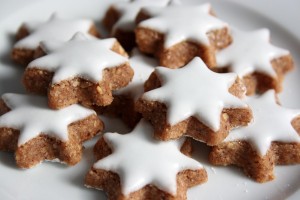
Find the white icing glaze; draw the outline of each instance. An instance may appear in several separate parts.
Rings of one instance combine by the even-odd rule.
[[[230,67],[230,71],[237,73],[241,77],[254,72],[259,72],[267,74],[273,77],[276,77],[276,74],[271,64],[272,60],[289,54],[289,51],[273,46],[270,42],[270,31],[267,29],[260,29],[255,31],[247,32],[232,28],[231,32],[233,39],[232,44],[226,48],[216,53],[216,57],[218,68]]]
[[[132,132],[128,134],[122,135],[115,133],[107,133],[103,136],[105,140],[113,150],[112,154],[100,160],[94,164],[94,168],[108,171],[112,171],[119,174],[122,188],[122,194],[127,195],[138,190],[149,184],[154,185],[160,189],[176,196],[177,185],[176,180],[176,175],[181,171],[189,169],[194,170],[202,169],[203,167],[200,163],[186,156],[180,152],[181,147],[185,139],[174,140],[165,142],[155,140],[153,137],[153,129],[151,125],[142,119]]]
[[[31,34],[17,42],[14,47],[17,48],[36,49],[41,41],[50,40],[56,40],[64,42],[68,40],[77,32],[81,32],[87,35],[93,23],[91,20],[83,19],[61,19],[54,13],[47,22],[44,23],[30,22],[23,23],[30,33]]]
[[[131,66],[134,71],[134,76],[132,80],[129,85],[114,92],[114,94],[119,95],[125,95],[129,96],[136,101],[144,92],[144,82],[148,79],[150,75],[158,64],[156,60],[152,58],[145,56],[142,54],[136,49],[134,49],[132,55],[132,56],[129,61]]]
[[[165,12],[166,9],[168,13],[169,12],[173,12],[173,10],[178,9],[179,11],[180,7],[187,9],[191,6],[181,5],[182,6],[177,5],[176,7],[176,0],[172,0],[174,1],[170,1],[169,6],[170,7],[159,7],[149,6],[141,8],[141,11],[146,14],[152,17],[156,17],[160,15]],[[198,5],[198,9],[207,14],[209,14],[211,10],[212,9],[210,4],[209,3],[205,3],[205,4]],[[168,11],[169,10],[171,11]]]
[[[240,140],[247,141],[256,149],[260,156],[265,156],[267,152],[271,145],[271,143],[275,141],[288,143],[293,142],[300,143],[300,137],[294,128],[292,127],[291,122],[294,118],[300,115],[300,110],[295,110],[289,109],[282,107],[276,103],[274,90],[270,90],[261,96],[247,97],[245,100],[248,104],[252,110],[253,114],[253,119],[252,123],[245,127],[238,128],[233,130],[225,140],[225,142],[232,141]]]
[[[134,0],[136,1],[126,2],[118,2],[117,4],[113,4],[113,7],[120,13],[121,17],[113,27],[113,32],[117,31],[116,30],[116,29],[120,29],[128,31],[134,31],[135,27],[135,20],[137,15],[142,7],[149,6],[154,6],[159,7],[166,6],[169,2],[169,0]]]
[[[53,110],[48,108],[47,99],[46,97],[8,93],[1,96],[5,103],[11,110],[0,117],[0,127],[14,128],[15,129],[20,130],[20,135],[18,141],[18,147],[24,144],[30,140],[36,137],[42,133],[59,139],[62,141],[68,141],[68,125],[74,122],[85,118],[93,114],[97,114],[92,110],[88,109],[76,104],[59,110]]]
[[[162,8],[158,8],[150,7],[143,8],[143,11],[149,14],[152,18],[141,22],[138,26],[155,30],[165,35],[165,40],[164,45],[166,49],[176,44],[186,40],[195,42],[206,45],[209,45],[209,41],[207,33],[211,31],[221,29],[227,27],[227,24],[223,22],[215,17],[209,14],[211,8],[209,4],[204,4],[202,5],[195,5],[191,6],[181,5],[175,5],[167,7]]]
[[[116,41],[114,38],[101,40],[97,39],[87,39],[82,33],[77,33],[70,41],[66,42],[53,41],[49,41],[41,42],[41,46],[47,54],[47,55],[37,59],[31,62],[28,66],[28,68],[36,68],[43,69],[48,71],[55,72],[52,82],[54,84],[64,80],[76,77],[80,77],[97,83],[102,79],[102,70],[106,68],[115,67],[128,62],[128,59],[110,50]]]
[[[237,75],[232,73],[221,74],[210,71],[199,57],[196,57],[184,67],[176,70],[162,67],[157,67],[155,71],[162,84],[162,87],[146,92],[141,98],[152,101],[158,101],[166,104],[167,108],[167,120],[172,126],[192,116],[196,117],[196,118],[214,131],[219,130],[220,124],[220,116],[223,108],[245,108],[248,106],[239,99],[228,92],[228,90],[236,80]]]

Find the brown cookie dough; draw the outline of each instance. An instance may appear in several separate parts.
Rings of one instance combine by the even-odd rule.
[[[15,152],[16,165],[21,168],[31,168],[45,160],[61,162],[71,166],[76,164],[81,160],[82,152],[82,143],[90,139],[103,130],[104,124],[93,111],[82,107],[77,104],[59,111],[52,110],[47,107],[47,101],[45,97],[11,94],[5,94],[0,101],[0,109],[1,113],[0,120],[0,150],[3,151]],[[52,120],[58,123],[50,127],[44,124],[53,124]],[[65,124],[66,132],[61,131]],[[79,115],[76,117],[71,115]]]
[[[141,51],[147,54],[155,55],[159,60],[161,66],[172,68],[180,68],[197,56],[201,57],[208,67],[214,67],[216,64],[215,55],[215,51],[227,47],[231,42],[231,37],[227,25],[213,16],[213,12],[211,8],[208,4],[197,6],[186,6],[182,7],[178,6],[173,6],[167,7],[158,11],[152,8],[143,8],[137,16],[136,40],[138,46]],[[187,20],[190,13],[201,14],[198,16],[191,16],[191,20]],[[218,28],[211,29],[206,27],[211,27],[218,24]],[[193,29],[185,27],[188,23]],[[196,39],[192,37],[199,37],[202,39]],[[179,23],[176,23],[176,19]]]
[[[150,121],[155,129],[154,134],[157,139],[164,140],[176,139],[184,135],[189,136],[197,140],[203,141],[209,145],[215,145],[223,141],[230,130],[236,127],[248,125],[252,118],[252,114],[250,109],[236,97],[243,97],[244,93],[244,87],[240,80],[235,75],[235,81],[230,84],[227,81],[223,83],[218,83],[215,87],[212,83],[221,81],[223,75],[210,71],[199,58],[194,58],[188,65],[181,69],[171,69],[161,68],[153,73],[145,84],[145,91],[148,91],[139,100],[136,105],[137,112],[142,113],[143,117]],[[236,106],[224,106],[220,111],[217,129],[208,124],[206,117],[215,113],[214,109],[218,109],[223,100],[232,105],[236,104]],[[185,116],[180,118],[180,120],[172,124],[170,121],[171,118],[176,118],[180,115]],[[231,103],[228,102],[227,95],[231,97]],[[214,90],[217,92],[212,94],[210,90]],[[187,109],[190,116],[186,116]],[[211,105],[210,102],[217,103]],[[207,109],[208,105],[212,109]],[[189,111],[191,109],[195,109],[195,111]],[[210,81],[206,78],[208,75]],[[224,96],[218,94],[224,93]],[[188,94],[184,91],[189,91]],[[203,112],[205,115],[200,114]]]
[[[135,30],[135,18],[138,13],[142,7],[147,6],[155,6],[159,7],[162,6],[166,6],[169,0],[152,1],[144,0],[136,0],[128,2],[119,2],[111,5],[106,12],[104,17],[102,23],[109,32],[111,36],[117,38],[118,40],[127,51],[131,50],[136,46],[134,28]]]
[[[267,29],[261,29],[253,31],[242,31],[232,27],[231,32],[234,41],[227,47],[216,53],[217,66],[213,68],[214,71],[225,72],[233,72],[238,74],[247,88],[247,95],[261,94],[273,88],[278,93],[282,91],[282,83],[286,74],[294,68],[293,58],[287,50],[279,48],[270,43],[270,31]]]
[[[182,200],[187,198],[186,193],[187,189],[191,187],[207,181],[207,175],[205,170],[193,160],[187,157],[183,154],[189,155],[191,152],[191,141],[183,139],[179,142],[179,141],[162,142],[158,143],[152,138],[150,131],[151,125],[145,125],[145,121],[141,121],[134,130],[134,131],[128,134],[115,136],[111,133],[106,134],[103,138],[98,141],[94,149],[95,156],[98,161],[94,165],[87,174],[85,180],[86,187],[100,189],[105,191],[109,199],[125,199],[139,200],[146,199],[157,199]],[[176,180],[164,180],[162,181],[171,183],[162,188],[160,179],[166,178],[173,179],[169,176],[164,177],[164,174],[174,170],[173,166],[167,167],[164,166],[174,162],[178,162],[178,166],[182,166],[182,162],[191,162],[198,167],[191,169],[184,167],[185,169],[179,168],[177,174],[171,174],[176,176]],[[124,140],[128,139],[128,143],[133,142],[136,147],[142,146],[148,149],[150,144],[152,151],[143,151],[142,149],[136,150],[133,148],[123,147],[127,150],[121,149],[122,145],[118,146],[119,143],[115,141],[119,137]],[[113,159],[118,156],[116,155],[124,151],[129,154],[121,156],[122,162],[118,162],[118,159],[115,160],[113,169],[103,169],[103,165],[99,168],[99,163],[104,163],[109,159]],[[136,177],[138,172],[138,177],[145,176],[146,182],[141,184],[136,182],[128,181],[123,182],[127,172],[129,177],[125,180]],[[144,169],[144,165],[141,163],[139,166],[138,162],[142,162],[141,157],[152,162],[151,170]],[[169,190],[173,187],[174,181],[176,185],[174,194],[171,194]],[[181,143],[181,145],[174,148],[170,143]],[[113,171],[120,168],[122,172],[121,174]],[[138,189],[127,191],[127,187],[131,188],[133,187]],[[190,161],[183,161],[183,158],[179,158],[182,156]],[[128,171],[125,167],[132,167],[132,170]],[[139,186],[127,186],[131,183]],[[157,176],[152,179],[147,176]],[[179,157],[176,158],[174,150]],[[134,159],[139,161],[132,163]],[[165,161],[159,162],[161,158]],[[152,171],[156,171],[158,172],[153,174]],[[163,149],[165,144],[167,149]],[[149,126],[150,128],[145,128],[145,126]],[[139,155],[137,155],[137,151],[139,151]],[[131,144],[127,144],[131,147]],[[156,170],[162,170],[159,172]]]
[[[32,60],[40,56],[35,52],[38,47],[39,42],[50,39],[54,40],[56,39],[60,40],[65,41],[69,40],[75,33],[81,31],[92,36],[101,37],[95,25],[92,21],[86,20],[70,20],[60,19],[54,15],[49,20],[43,23],[38,24],[35,22],[23,23],[18,30],[16,34],[16,39],[17,41],[13,48],[11,55],[12,60],[19,64],[23,66],[27,66]]]
[[[237,128],[231,132],[224,142],[216,146],[212,147],[209,157],[210,164],[225,166],[230,165],[241,167],[246,175],[258,182],[265,182],[273,180],[275,178],[273,170],[276,165],[283,165],[300,164],[300,111],[288,109],[282,107],[277,104],[274,98],[275,91],[270,91],[259,97],[248,97],[246,100],[253,112],[253,121],[246,127]]]
[[[134,71],[134,75],[132,80],[130,84],[123,88],[113,93],[114,99],[112,103],[108,106],[102,107],[104,106],[95,106],[94,108],[98,113],[103,114],[107,114],[117,116],[121,118],[129,127],[134,128],[136,124],[140,121],[142,115],[135,110],[135,104],[138,99],[144,92],[144,84],[145,82],[158,64],[154,58],[149,57],[142,54],[136,49],[134,49],[131,54],[129,61],[131,66]]]
[[[126,86],[131,80],[133,76],[133,71],[130,66],[128,60],[123,56],[127,56],[127,54],[115,39],[93,40],[82,39],[86,42],[87,49],[80,49],[85,42],[81,43],[81,39],[77,41],[73,39],[68,42],[60,48],[52,50],[44,56],[30,63],[26,69],[23,76],[23,83],[27,91],[31,93],[44,94],[48,94],[49,104],[50,108],[58,109],[75,103],[79,103],[89,107],[94,105],[103,106],[110,105],[113,99],[112,92]],[[63,76],[67,78],[54,82],[54,80],[62,70],[66,70],[72,71],[71,65],[79,66],[77,74],[70,75],[65,71]],[[79,55],[79,57],[76,55],[78,51],[87,52],[89,59],[83,56]],[[104,49],[102,53],[91,50],[95,47],[92,45],[98,45],[99,51],[102,49],[102,44]],[[54,55],[56,60],[58,59],[54,69],[51,66]],[[65,52],[71,52],[69,53],[75,57],[63,57]],[[78,44],[77,50],[69,47]],[[95,69],[93,68],[98,68],[98,75],[94,73]],[[94,81],[89,78],[92,76],[96,77]],[[42,62],[45,66],[39,66]],[[119,64],[114,66],[114,62]],[[65,64],[69,62],[69,66]],[[106,68],[104,65],[110,66]],[[47,64],[44,64],[45,59]]]

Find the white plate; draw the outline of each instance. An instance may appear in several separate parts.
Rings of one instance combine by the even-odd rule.
[[[15,165],[13,154],[9,153],[0,153],[0,199],[5,200],[68,199],[77,200],[81,199],[94,200],[106,199],[102,192],[91,189],[86,189],[83,185],[84,176],[93,162],[92,147],[95,141],[85,143],[84,157],[80,163],[73,167],[67,167],[60,164],[47,162],[29,170],[19,170]],[[104,0],[91,0],[87,1],[79,0],[45,0],[41,1],[33,0],[24,1],[20,0],[14,0],[8,1],[0,0],[0,94],[7,92],[24,92],[21,82],[22,69],[15,66],[10,62],[9,56],[14,34],[20,24],[24,21],[37,19],[46,20],[52,12],[56,11],[70,17],[90,17],[99,22],[102,16],[103,12],[112,1]],[[192,200],[205,199],[284,199],[290,197],[290,199],[300,199],[300,165],[290,166],[275,166],[276,180],[263,184],[259,184],[245,177],[240,170],[234,167],[213,167],[208,164],[207,159],[208,149],[202,144],[195,142],[195,157],[205,165],[210,179],[207,183],[193,188],[188,191],[188,199]],[[277,45],[289,49],[294,57],[296,65],[300,65],[300,31],[290,23],[296,22],[300,15],[296,8],[298,1],[286,1],[279,4],[277,0],[274,4],[261,3],[257,0],[253,1],[249,0],[241,2],[236,0],[226,1],[214,0],[212,4],[219,17],[230,23],[247,30],[263,27],[271,28],[272,42]],[[300,79],[300,71],[298,68],[288,75],[284,84],[284,92],[279,96],[284,106],[295,108],[300,108],[300,95],[299,91]],[[113,131],[117,129],[124,132],[124,127],[120,121],[115,119],[105,119],[108,131]],[[184,2],[192,3],[200,2],[196,0],[188,0]],[[282,11],[274,16],[275,11]]]

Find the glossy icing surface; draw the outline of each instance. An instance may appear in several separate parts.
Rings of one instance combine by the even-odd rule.
[[[153,137],[153,127],[147,122],[142,119],[132,132],[124,135],[121,135],[117,133],[107,133],[103,136],[105,140],[113,150],[112,154],[100,160],[94,164],[94,168],[99,169],[103,169],[107,171],[112,171],[119,174],[122,188],[122,194],[127,195],[138,190],[149,184],[154,185],[160,189],[171,194],[176,195],[177,186],[176,177],[178,172],[189,169],[194,170],[202,169],[203,168],[201,164],[195,160],[186,156],[180,152],[181,147],[185,139],[174,140],[165,142],[155,140]]]
[[[18,141],[18,147],[24,144],[30,140],[40,135],[41,133],[46,134],[52,137],[55,137],[62,141],[66,142],[68,139],[68,125],[72,123],[85,118],[93,114],[97,114],[92,110],[88,109],[76,104],[59,110],[53,110],[48,107],[47,98],[45,97],[29,95],[25,95],[9,93],[7,93],[1,96],[5,103],[11,110],[0,117],[0,127],[14,128],[15,129],[20,130],[20,135]]]
[[[215,131],[219,130],[220,124],[220,116],[223,108],[247,108],[246,104],[236,97],[229,93],[229,89],[235,81],[238,75],[232,73],[224,74],[219,74],[211,71],[208,68],[199,57],[195,57],[192,61],[182,68],[174,70],[162,67],[157,67],[155,71],[162,84],[162,87],[146,92],[142,97],[143,99],[165,103],[168,109],[167,114],[167,120],[172,126],[192,116],[196,117],[200,121],[210,128]]]
[[[231,72],[235,72],[241,77],[254,72],[259,72],[267,74],[273,77],[276,77],[276,74],[271,64],[271,60],[290,54],[287,50],[279,48],[275,46],[270,43],[270,31],[267,29],[261,29],[249,32],[242,31],[232,27],[231,32],[233,39],[232,44],[220,51],[216,53],[217,66],[220,68],[225,67],[229,67]]]
[[[85,37],[82,33],[77,33],[69,42],[49,41],[41,42],[41,46],[46,53],[48,54],[31,62],[28,66],[28,68],[34,68],[43,69],[51,72],[55,72],[52,80],[52,84],[58,83],[63,80],[79,77],[89,80],[96,83],[102,79],[102,73],[103,69],[107,68],[116,67],[123,64],[127,63],[128,59],[110,50],[113,46],[116,41],[117,40],[113,38],[100,40],[101,39],[89,38]]]
[[[47,22],[42,23],[32,22],[25,22],[23,25],[29,30],[29,35],[16,43],[14,47],[17,48],[36,49],[41,41],[50,40],[56,40],[64,42],[69,40],[76,32],[81,32],[87,35],[93,23],[91,20],[83,19],[63,19],[59,18],[57,14],[54,13]]]
[[[209,45],[209,41],[207,33],[211,31],[221,29],[227,27],[226,23],[209,14],[212,7],[208,4],[204,4],[202,5],[195,5],[191,6],[183,5],[172,5],[167,7],[161,8],[149,7],[143,8],[143,11],[149,14],[152,18],[141,22],[137,27],[142,27],[151,29],[156,30],[161,33],[165,34],[165,38],[164,45],[166,49],[176,44],[186,40],[191,41],[205,45]]]
[[[247,97],[245,101],[249,105],[252,110],[253,114],[253,121],[247,127],[243,127],[233,130],[225,140],[226,141],[234,141],[239,140],[248,141],[256,149],[260,156],[264,156],[267,152],[271,145],[271,143],[276,141],[279,142],[290,143],[294,142],[299,143],[300,141],[300,137],[296,131],[292,126],[291,123],[294,118],[300,115],[300,110],[294,110],[285,108],[277,104],[275,100],[275,94],[273,90],[271,90],[259,97]]]

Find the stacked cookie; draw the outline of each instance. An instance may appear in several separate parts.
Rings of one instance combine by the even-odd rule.
[[[259,182],[265,182],[274,179],[273,170],[275,164],[300,164],[300,111],[283,108],[279,104],[276,94],[282,90],[281,86],[285,74],[293,68],[293,61],[289,51],[273,46],[270,42],[270,34],[267,28],[250,32],[241,31],[217,18],[210,4],[188,6],[168,1],[155,1],[138,0],[110,5],[102,21],[114,38],[102,39],[91,20],[65,20],[54,14],[46,23],[23,23],[17,34],[17,41],[12,52],[12,59],[24,66],[23,84],[30,95],[4,94],[0,103],[0,150],[15,152],[17,165],[22,168],[29,168],[44,160],[58,160],[72,166],[80,161],[83,141],[90,139],[103,130],[104,123],[97,117],[96,113],[121,117],[127,125],[134,129],[129,133],[124,135],[116,133],[105,133],[95,145],[94,152],[97,161],[88,172],[85,179],[85,186],[104,190],[110,199],[186,199],[186,192],[188,188],[207,181],[207,173],[201,164],[190,157],[192,149],[191,140],[203,142],[212,147],[208,160],[213,165],[236,165],[242,168],[248,176]]]

